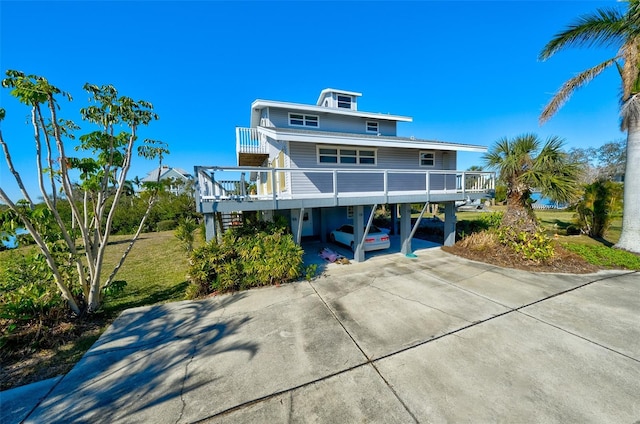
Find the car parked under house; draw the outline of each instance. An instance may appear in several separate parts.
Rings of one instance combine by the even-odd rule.
[[[236,129],[237,166],[196,166],[197,189],[196,194],[199,211],[204,214],[208,241],[222,230],[220,214],[258,211],[265,220],[278,213],[290,221],[292,231],[299,242],[304,237],[315,237],[326,242],[331,231],[346,223],[354,227],[354,260],[364,261],[366,231],[372,226],[373,212],[378,204],[392,205],[393,220],[399,222],[402,253],[411,253],[411,204],[439,203],[445,206],[444,244],[453,244],[455,240],[455,201],[488,197],[494,189],[495,174],[488,172],[468,172],[456,170],[457,151],[485,152],[487,147],[474,145],[397,136],[398,123],[413,121],[410,117],[358,111],[360,93],[325,88],[321,93],[315,105],[256,99],[251,105],[250,127]]]

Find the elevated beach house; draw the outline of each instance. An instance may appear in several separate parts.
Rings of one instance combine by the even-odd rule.
[[[298,242],[304,237],[315,237],[325,241],[331,231],[343,224],[354,224],[354,260],[364,261],[364,235],[371,224],[374,211],[379,204],[392,205],[394,222],[398,221],[402,253],[411,254],[411,239],[415,231],[411,219],[411,204],[421,204],[423,213],[430,202],[445,205],[445,245],[455,243],[455,202],[488,197],[494,188],[494,174],[489,172],[468,172],[456,170],[457,151],[486,152],[486,147],[481,146],[397,136],[397,123],[413,121],[410,117],[359,111],[358,104],[361,93],[326,88],[321,93],[315,105],[256,99],[251,105],[250,128],[236,128],[237,167],[195,166],[195,174],[197,181],[196,200],[198,209],[205,217],[207,239],[213,239],[220,230],[221,215],[258,211],[266,220],[277,214],[286,217]]]
[[[151,171],[142,179],[140,181],[141,183],[150,182],[163,181],[167,183],[167,190],[174,195],[178,195],[184,193],[188,188],[189,183],[193,180],[193,176],[183,169],[171,167],[167,165],[162,165],[162,166]]]

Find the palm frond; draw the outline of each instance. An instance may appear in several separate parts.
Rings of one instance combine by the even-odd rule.
[[[590,47],[595,45],[602,46],[609,46],[617,44],[622,45],[630,29],[625,15],[616,9],[598,9],[596,12],[579,17],[576,22],[570,25],[567,29],[556,34],[553,38],[542,50],[539,55],[539,60],[546,60],[558,51],[566,47]]]
[[[570,161],[569,157],[562,149],[564,142],[560,137],[550,137],[545,144],[535,159],[534,164],[528,172],[522,175],[522,181],[531,187],[538,189],[546,196],[556,201],[566,202],[573,199],[579,187],[578,178],[580,172],[580,164]]]
[[[539,119],[540,124],[542,124],[552,117],[560,108],[569,99],[573,92],[589,82],[618,60],[620,57],[614,57],[603,62],[579,74],[565,82],[544,108]]]

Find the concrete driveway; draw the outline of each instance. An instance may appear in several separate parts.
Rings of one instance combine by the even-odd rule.
[[[324,275],[316,280],[254,290],[195,302],[184,302],[127,310],[116,320],[70,373],[38,389],[29,386],[1,393],[3,422],[53,423],[58,422],[122,423],[389,422],[483,422],[634,423],[640,420],[640,273],[613,271],[587,275],[534,274],[471,262],[433,248],[417,251],[418,259],[396,254],[376,256],[360,264],[324,266]]]

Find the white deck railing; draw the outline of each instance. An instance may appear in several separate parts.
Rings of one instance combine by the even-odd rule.
[[[293,168],[241,167],[196,167],[198,182],[198,202],[217,202],[232,199],[247,198],[257,200],[335,198],[360,196],[446,194],[459,194],[462,199],[473,193],[488,193],[495,189],[495,173],[478,171],[427,170],[366,169],[324,168]],[[246,176],[257,173],[270,180],[270,192],[258,189],[258,193],[249,193]],[[302,176],[307,182],[318,176],[324,176],[322,188],[315,187],[314,191],[305,192],[293,182],[296,176]],[[366,176],[367,184],[361,184],[354,188],[339,189],[342,183],[351,181],[356,176],[361,177]],[[413,186],[405,185],[401,188],[391,183],[395,178],[413,181]],[[283,178],[288,183],[284,186],[278,183]]]
[[[250,128],[236,127],[236,152],[241,153],[260,154],[264,154],[268,153],[266,141],[264,142],[257,128]]]

